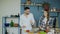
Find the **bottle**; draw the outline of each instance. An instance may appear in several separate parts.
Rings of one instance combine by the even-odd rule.
[[[11,20],[10,25],[12,28],[14,24],[13,20]]]

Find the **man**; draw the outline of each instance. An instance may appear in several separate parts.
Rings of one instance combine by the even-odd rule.
[[[31,31],[32,30],[32,26],[35,22],[34,18],[32,13],[30,13],[30,8],[29,7],[25,7],[24,10],[24,15],[23,13],[20,17],[20,25],[22,29],[22,34],[29,34],[25,31],[27,30]]]

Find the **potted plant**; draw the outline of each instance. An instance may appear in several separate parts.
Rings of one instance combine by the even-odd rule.
[[[42,7],[43,7],[45,11],[49,11],[50,5],[50,3],[46,2],[45,1],[42,5]]]

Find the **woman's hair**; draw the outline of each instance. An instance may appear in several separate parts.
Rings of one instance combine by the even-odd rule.
[[[49,21],[49,11],[45,11],[47,12],[47,18]]]
[[[46,25],[48,25],[49,17],[49,11],[45,11],[47,12],[47,21]]]

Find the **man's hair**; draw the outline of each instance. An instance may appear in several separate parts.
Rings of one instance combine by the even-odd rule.
[[[29,7],[25,7],[24,10],[31,9]]]

